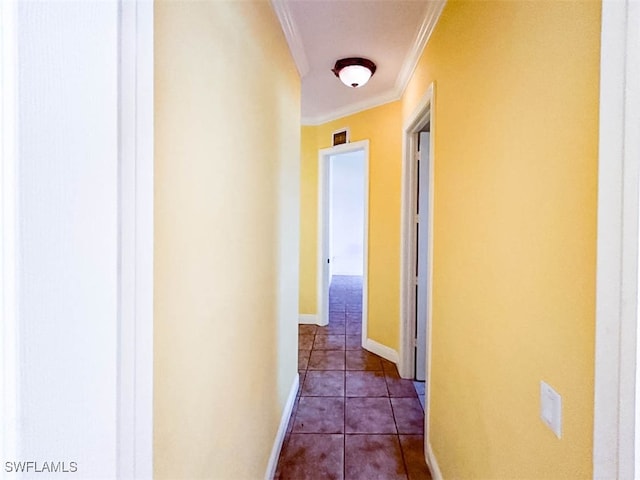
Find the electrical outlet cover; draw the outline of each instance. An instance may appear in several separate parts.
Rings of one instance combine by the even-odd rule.
[[[560,395],[549,385],[545,382],[541,380],[540,387],[540,416],[542,420],[555,434],[559,438],[561,438],[562,422],[562,400]]]

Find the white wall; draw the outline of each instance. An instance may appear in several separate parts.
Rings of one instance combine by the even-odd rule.
[[[44,468],[44,462],[64,462],[68,470],[76,462],[76,478],[116,478],[118,404],[118,260],[119,256],[118,117],[118,3],[114,1],[92,2],[59,2],[21,2],[17,9],[17,131],[16,182],[17,216],[16,257],[16,344],[18,365],[15,385],[17,397],[16,450],[11,458],[2,458],[3,473],[9,461],[37,461],[32,470]],[[48,475],[32,473],[25,478],[48,478]]]
[[[331,224],[330,231],[331,275],[363,275],[364,208],[364,151],[357,151],[348,153],[331,156],[330,177],[330,200]]]
[[[640,462],[640,404],[638,400],[640,392],[640,379],[637,366],[640,361],[638,318],[640,314],[638,245],[638,228],[640,217],[638,173],[640,169],[640,141],[637,133],[640,126],[640,90],[637,80],[640,70],[640,31],[636,28],[640,18],[640,4],[627,0],[619,2],[602,2],[602,19],[600,70],[600,118],[598,204],[598,237],[596,293],[596,327],[593,478],[639,478]]]

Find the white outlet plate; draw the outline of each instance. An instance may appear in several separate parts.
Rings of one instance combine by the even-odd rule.
[[[552,387],[542,380],[540,383],[540,416],[542,420],[555,434],[559,438],[561,438],[562,428],[562,397]]]

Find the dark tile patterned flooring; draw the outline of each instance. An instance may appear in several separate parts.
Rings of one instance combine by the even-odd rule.
[[[280,480],[329,479],[389,480],[394,479],[431,479],[423,454],[423,431],[424,413],[412,381],[401,379],[394,364],[361,348],[361,312],[362,292],[361,277],[334,277],[330,290],[330,317],[329,326],[299,325],[299,360],[300,388],[283,445],[275,478]]]

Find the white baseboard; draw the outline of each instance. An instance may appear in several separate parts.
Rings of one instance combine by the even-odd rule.
[[[430,469],[433,480],[442,480],[443,478],[436,458],[433,450],[430,443],[427,443],[427,463]]]
[[[316,314],[299,314],[299,324],[317,324],[318,319]]]
[[[369,351],[384,358],[389,361],[395,363],[397,366],[399,359],[398,352],[369,338],[368,337],[365,343],[364,348]]]
[[[272,449],[265,475],[265,480],[272,480],[275,475],[278,461],[288,425],[292,413],[299,387],[299,374],[296,374],[293,382],[284,408],[276,437]]]

